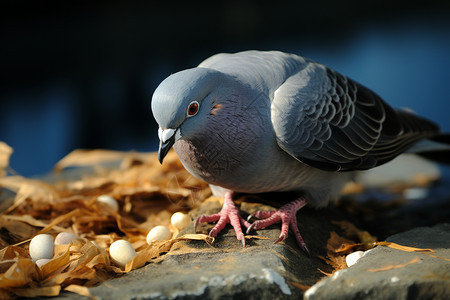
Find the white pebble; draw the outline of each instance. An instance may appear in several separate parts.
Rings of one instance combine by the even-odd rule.
[[[132,259],[136,256],[136,252],[132,246],[128,241],[124,240],[119,240],[114,242],[113,242],[110,247],[109,252],[113,262],[122,267],[124,266]]]
[[[171,224],[176,228],[179,230],[181,230],[188,226],[191,222],[191,218],[186,214],[179,212],[177,212],[173,214],[171,218]]]
[[[101,195],[97,197],[97,201],[108,205],[115,211],[117,212],[119,210],[119,206],[116,200],[112,197],[108,195]]]
[[[346,256],[346,262],[348,267],[352,266],[353,265],[364,255],[364,252],[362,251],[356,251]]]
[[[32,259],[35,262],[40,259],[41,259],[45,258],[50,259],[53,257],[54,253],[54,245],[52,236],[48,234],[40,234],[33,237],[31,241],[29,247],[29,252]]]
[[[42,259],[36,260],[36,262],[35,262],[38,267],[42,267],[44,265],[48,262],[50,261],[50,259],[44,258]]]
[[[429,190],[427,188],[413,187],[415,188],[410,188],[405,190],[403,193],[403,195],[406,199],[411,200],[417,200],[426,198],[429,194]]]
[[[148,244],[151,244],[151,242],[156,241],[168,240],[169,239],[172,237],[172,234],[169,228],[165,226],[162,225],[158,225],[151,229],[148,234],[146,239]]]
[[[60,232],[55,238],[54,244],[57,245],[62,245],[69,244],[74,240],[78,237],[73,234],[68,232]]]

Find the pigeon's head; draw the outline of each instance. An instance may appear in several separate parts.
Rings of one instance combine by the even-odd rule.
[[[224,77],[227,77],[222,73],[211,69],[203,68],[193,68],[176,73],[168,77],[158,86],[153,95],[151,105],[152,110],[154,117],[159,125],[158,134],[160,141],[158,154],[158,158],[161,163],[174,143],[182,137],[187,137],[194,136],[196,132],[206,125],[207,119],[214,107],[214,95],[216,90],[223,82]]]

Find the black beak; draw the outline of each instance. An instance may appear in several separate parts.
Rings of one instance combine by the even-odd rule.
[[[160,143],[158,153],[158,159],[161,164],[162,164],[165,157],[169,151],[172,147],[175,142],[175,133],[174,135],[164,142],[160,141]]]

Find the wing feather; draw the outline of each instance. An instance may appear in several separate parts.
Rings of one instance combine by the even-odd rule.
[[[436,125],[428,121],[406,112],[394,110],[389,106],[377,95],[365,87],[322,65],[310,61],[309,64],[287,79],[275,92],[271,107],[272,120],[279,146],[297,159],[309,165],[328,171],[339,171],[362,170],[374,167],[390,160],[405,151],[419,140],[436,135],[440,131]]]

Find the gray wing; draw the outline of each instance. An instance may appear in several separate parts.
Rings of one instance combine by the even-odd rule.
[[[432,123],[404,111],[395,111],[390,107],[377,95],[365,87],[322,65],[311,62],[307,67],[287,79],[275,92],[271,109],[272,120],[279,146],[295,158],[311,166],[328,171],[344,171],[369,169],[389,161],[406,150],[419,140],[436,135],[439,131],[438,127]]]

